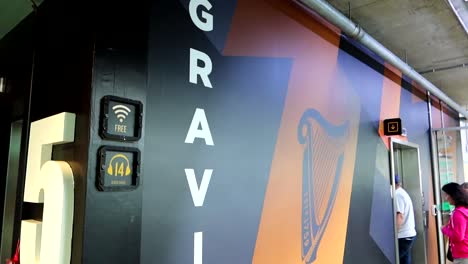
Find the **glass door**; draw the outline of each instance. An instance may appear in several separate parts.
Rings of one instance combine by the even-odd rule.
[[[448,242],[446,237],[441,233],[440,228],[448,223],[453,208],[442,194],[441,188],[446,184],[452,182],[463,183],[464,179],[463,172],[459,172],[459,168],[463,164],[458,164],[462,159],[457,155],[461,155],[457,149],[459,146],[459,129],[441,129],[433,131],[432,143],[434,172],[435,176],[434,187],[436,195],[436,205],[434,208],[433,212],[437,217],[438,227],[439,249],[440,259],[441,263],[452,263],[446,259],[446,254],[448,247]]]

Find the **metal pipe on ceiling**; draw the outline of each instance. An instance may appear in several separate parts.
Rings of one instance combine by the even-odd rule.
[[[416,82],[435,96],[444,102],[454,110],[468,118],[468,112],[433,84],[416,71],[410,66],[404,62],[397,56],[389,50],[367,33],[358,25],[353,22],[336,9],[325,0],[296,0],[305,7],[308,8],[317,13],[331,23],[339,28],[348,36],[353,38],[386,61],[398,69],[404,74]]]
[[[435,73],[436,72],[445,71],[454,69],[465,68],[468,64],[464,63],[460,64],[454,65],[449,66],[436,68],[432,68],[427,70],[421,71],[419,71],[419,74]]]

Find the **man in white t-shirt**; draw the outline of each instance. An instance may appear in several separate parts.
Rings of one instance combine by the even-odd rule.
[[[407,192],[401,187],[401,179],[397,174],[395,177],[395,184],[396,192],[395,191],[396,208],[395,209],[396,213],[398,237],[400,264],[412,264],[411,253],[414,242],[416,237],[415,222],[413,206],[411,199]]]

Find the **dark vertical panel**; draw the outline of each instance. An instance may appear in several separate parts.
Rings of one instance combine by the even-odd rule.
[[[18,99],[23,102],[22,124],[22,128],[20,150],[19,168],[17,180],[16,197],[14,215],[13,231],[11,243],[12,248],[11,253],[12,255],[15,250],[14,245],[18,243],[15,242],[20,239],[21,229],[21,222],[23,214],[23,202],[25,183],[27,163],[28,147],[30,131],[31,113],[32,87],[32,81],[34,69],[34,49],[33,49],[31,62],[30,69],[31,67],[31,72],[29,80],[30,82],[28,89],[25,89],[24,95]]]
[[[0,115],[2,115],[0,118],[0,216],[4,215],[4,205],[6,189],[6,183],[8,164],[9,151],[10,131],[11,131],[10,127],[11,125],[9,112],[10,106],[10,99],[11,97],[0,94]],[[3,224],[3,217],[0,220],[0,226],[4,225]],[[3,236],[3,228],[0,232]]]
[[[12,34],[19,31],[19,37],[7,36],[7,40],[11,38],[7,43],[1,42],[0,47],[0,58],[14,58],[12,66],[0,64],[0,69],[6,69],[8,80],[8,89],[12,96],[14,102],[8,110],[11,114],[13,120],[20,118],[24,120],[21,151],[21,158],[16,199],[15,221],[13,233],[13,241],[19,238],[21,219],[26,218],[41,219],[42,211],[42,205],[23,203],[24,181],[26,165],[30,121],[35,121],[62,112],[71,112],[77,115],[76,123],[75,142],[54,148],[53,153],[53,159],[68,161],[73,169],[75,180],[75,204],[73,238],[72,263],[81,263],[81,256],[86,175],[89,140],[89,124],[91,77],[93,61],[93,37],[90,30],[86,7],[82,5],[71,5],[65,1],[48,0],[42,5],[35,14],[25,20]],[[12,255],[7,251],[4,255]],[[11,247],[17,246],[13,242]]]
[[[143,153],[144,133],[138,142],[132,143],[122,143],[104,140],[98,134],[99,125],[100,105],[102,97],[106,95],[113,95],[141,101],[145,107],[146,89],[148,8],[145,0],[133,3],[128,2],[124,4],[111,1],[101,1],[97,7],[95,15],[97,19],[96,28],[96,41],[95,64],[93,79],[93,85],[90,139],[91,143],[89,155],[88,178],[84,233],[83,263],[139,263],[140,253],[142,190],[142,186],[133,191],[113,192],[101,192],[96,189],[97,161],[98,149],[104,145],[136,147]]]
[[[230,23],[236,1],[209,1],[213,4],[214,30],[206,33],[195,26],[187,9],[188,1],[154,1],[151,13],[148,70],[148,80],[145,153],[141,263],[194,263],[194,232],[203,232],[203,263],[243,264],[252,262],[257,239],[268,182],[292,68],[293,60],[289,58],[264,58],[244,56],[225,56],[219,50],[229,32],[222,26]],[[210,78],[213,88],[204,87],[203,83],[193,84],[189,82],[190,47],[206,53],[212,61],[213,69]],[[204,109],[213,139],[214,146],[206,145],[203,140],[196,139],[192,145],[184,142],[196,108]],[[214,169],[203,205],[195,208],[185,173],[184,168],[193,168],[199,186],[205,169]],[[297,144],[297,135],[293,132],[290,144]],[[284,46],[278,45],[278,53],[283,53]],[[292,126],[295,131],[297,124],[294,120]],[[293,174],[284,177],[301,177]],[[300,219],[296,224],[300,229]]]
[[[82,263],[83,228],[84,224],[86,186],[88,161],[92,69],[94,52],[94,37],[91,30],[91,23],[88,16],[88,6],[82,4],[70,5],[68,1],[48,0],[39,8],[35,31],[36,36],[35,45],[35,63],[33,79],[33,89],[31,111],[32,121],[40,119],[63,112],[76,113],[75,136],[75,142],[54,147],[53,152],[53,159],[68,161],[74,173],[74,184],[75,192],[72,246],[72,263]]]
[[[19,25],[0,40],[0,76],[6,77],[6,87],[7,95],[3,95],[0,102],[2,117],[0,121],[1,138],[5,141],[0,144],[0,151],[3,155],[8,155],[9,147],[8,141],[11,128],[11,123],[17,120],[27,120],[29,109],[29,93],[31,84],[33,49],[33,25],[36,17],[32,14],[23,20]],[[2,213],[2,219],[9,227],[2,230],[2,244],[0,257],[3,259],[12,255],[15,249],[20,227],[22,199],[18,199],[23,193],[24,178],[26,163],[26,155],[28,126],[24,121],[21,136],[20,150],[16,171],[12,173],[16,178],[19,187],[12,190],[13,194],[12,203],[4,204],[6,189],[5,181],[6,179],[6,163],[0,165],[4,170],[0,174],[0,205]],[[1,162],[7,162],[9,158],[3,157]],[[4,216],[5,209],[9,214]]]
[[[16,206],[15,199],[16,201],[16,191],[17,187],[19,170],[20,152],[21,143],[22,125],[21,120],[16,122],[12,123],[8,154],[8,163],[5,188],[3,221],[2,226],[2,235],[1,244],[2,246],[0,256],[1,259],[5,259],[11,256],[13,247],[17,243],[12,243],[12,239]]]
[[[6,115],[2,116],[2,121],[5,121],[7,116],[11,116],[15,119],[21,116],[23,112],[23,103],[18,101],[24,97],[25,93],[29,90],[30,84],[32,58],[33,50],[33,26],[35,17],[32,13],[20,23],[11,31],[0,40],[0,76],[5,77],[7,81],[6,91],[8,92],[9,97],[5,99],[11,102],[14,101],[14,103],[8,106],[7,110]]]

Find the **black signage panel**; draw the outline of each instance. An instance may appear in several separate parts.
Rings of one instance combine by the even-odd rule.
[[[97,182],[97,188],[101,191],[121,191],[134,189],[139,185],[140,167],[140,152],[137,148],[132,148],[108,146],[100,147],[99,154],[99,163]]]
[[[401,119],[399,118],[395,118],[391,119],[385,119],[383,123],[384,125],[384,135],[388,136],[397,135],[401,135],[402,133],[402,126]]]
[[[111,96],[105,96],[102,100],[100,134],[102,138],[121,141],[136,141],[141,138],[141,134],[143,119],[142,111],[143,107],[141,102],[119,97]]]

